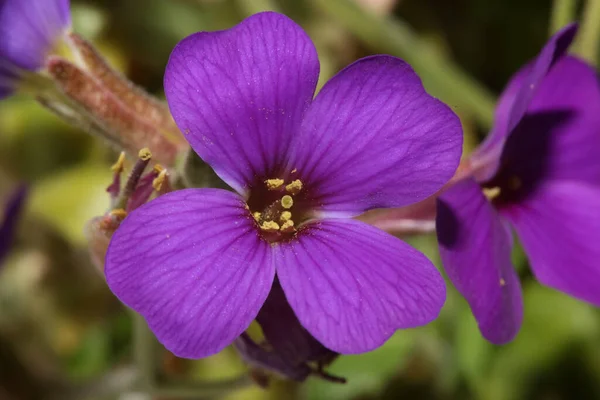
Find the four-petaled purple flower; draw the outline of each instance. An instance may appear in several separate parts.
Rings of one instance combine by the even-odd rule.
[[[458,117],[445,105],[427,94],[415,72],[402,60],[389,56],[374,56],[358,60],[331,79],[313,101],[319,70],[316,49],[304,31],[287,17],[274,13],[258,13],[230,30],[192,34],[175,47],[166,69],[165,90],[172,115],[192,147],[237,193],[216,189],[187,189],[169,193],[133,211],[117,230],[108,249],[105,272],[108,284],[120,300],[144,316],[159,340],[177,356],[197,358],[214,354],[233,342],[256,318],[276,278],[302,326],[329,349],[342,353],[358,353],[377,348],[398,329],[425,325],[437,316],[445,300],[445,282],[427,257],[398,239],[351,217],[377,207],[396,207],[411,204],[434,194],[453,175],[461,155],[462,131]]]
[[[495,125],[489,137],[470,158],[472,173],[443,194],[438,203],[437,228],[442,260],[449,277],[468,302],[484,337],[493,343],[500,344],[512,340],[520,328],[523,314],[522,294],[518,277],[511,263],[512,238],[509,223],[515,230],[528,256],[534,274],[541,283],[600,307],[600,185],[600,84],[595,70],[584,62],[565,53],[576,32],[576,25],[571,25],[556,34],[546,45],[538,57],[514,76],[503,93],[497,108]]]
[[[69,0],[0,0],[0,98],[10,95],[16,89],[24,73],[37,71],[42,68],[46,57],[69,27],[71,23]]]

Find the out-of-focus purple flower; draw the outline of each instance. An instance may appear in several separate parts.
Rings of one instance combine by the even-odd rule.
[[[228,31],[195,33],[178,44],[170,57],[165,76],[166,95],[172,114],[191,146],[237,193],[216,189],[189,189],[168,193],[133,211],[116,231],[108,250],[105,271],[108,284],[120,300],[144,316],[159,340],[177,356],[196,358],[215,354],[240,336],[260,313],[276,278],[299,322],[320,344],[337,353],[361,353],[378,347],[398,329],[420,326],[436,318],[445,300],[445,284],[439,273],[426,257],[393,236],[350,218],[375,207],[396,207],[411,204],[433,194],[453,175],[461,155],[462,135],[459,119],[447,106],[428,95],[410,65],[392,56],[371,56],[351,64],[328,82],[313,101],[319,70],[316,49],[304,31],[286,16],[270,12],[254,15]]]
[[[71,23],[69,7],[69,0],[0,0],[0,99],[12,93],[19,82],[23,72],[34,72],[42,68],[46,57],[69,27]]]
[[[20,185],[10,196],[4,208],[4,218],[0,227],[0,265],[8,253],[13,242],[14,237],[23,206],[27,195],[27,187],[24,185]]]
[[[576,25],[571,25],[556,34],[546,45],[538,57],[514,76],[502,95],[496,113],[496,123],[489,137],[474,154],[470,161],[474,174],[448,189],[439,199],[437,225],[442,260],[449,277],[469,303],[483,336],[493,343],[500,344],[512,340],[520,328],[523,314],[521,287],[510,257],[512,245],[511,225],[516,232],[528,256],[534,274],[541,283],[600,307],[600,245],[600,159],[600,83],[596,71],[584,62],[565,53],[576,32]]]

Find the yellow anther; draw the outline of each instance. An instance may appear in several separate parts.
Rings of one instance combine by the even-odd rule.
[[[288,220],[284,223],[283,223],[280,229],[281,232],[291,232],[295,231],[294,225],[294,221],[292,220]]]
[[[255,221],[258,222],[259,222],[262,216],[260,212],[255,212],[252,214]]]
[[[483,188],[483,193],[486,198],[488,198],[488,200],[492,200],[499,196],[501,192],[501,189],[498,187],[494,187],[492,188]]]
[[[123,219],[127,216],[127,212],[124,209],[120,208],[119,209],[115,209],[110,211],[110,215],[119,219]]]
[[[268,232],[275,232],[279,231],[280,227],[276,222],[272,221],[264,221],[260,226],[261,229]]]
[[[163,165],[157,164],[153,167],[153,171],[159,174],[164,170],[166,169],[162,166]]]
[[[277,179],[267,179],[265,182],[266,185],[269,190],[274,190],[279,189],[284,183],[284,181],[285,180],[276,178]]]
[[[151,159],[152,155],[152,154],[149,148],[143,148],[139,151],[138,156],[139,158],[144,161]]]
[[[120,173],[124,170],[125,152],[121,152],[116,163],[111,166],[111,170],[116,173]]]
[[[290,184],[286,185],[286,190],[288,193],[295,194],[299,193],[302,189],[303,185],[301,181],[302,180],[297,179],[293,181]]]
[[[290,209],[293,205],[293,199],[290,195],[286,195],[281,198],[281,203],[282,207],[286,209]]]
[[[153,188],[157,191],[160,191],[165,180],[167,175],[167,170],[163,169],[159,174],[153,181],[152,184]]]
[[[284,223],[289,220],[290,220],[292,216],[291,212],[287,211],[285,211],[281,213],[280,218],[280,222]]]

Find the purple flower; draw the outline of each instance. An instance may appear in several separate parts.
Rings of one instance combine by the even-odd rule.
[[[27,195],[27,186],[21,185],[11,194],[4,208],[4,215],[2,223],[0,226],[0,265],[10,250],[21,214]]]
[[[495,125],[489,137],[474,154],[471,160],[473,174],[452,187],[441,196],[438,205],[437,226],[442,260],[449,277],[468,302],[484,337],[493,343],[500,344],[512,340],[520,328],[523,314],[522,294],[518,277],[511,263],[512,240],[510,227],[514,228],[528,256],[534,275],[543,284],[595,305],[600,305],[600,246],[600,161],[600,83],[595,70],[584,62],[565,53],[576,32],[576,25],[571,25],[556,34],[546,45],[538,57],[514,76],[503,93],[497,108]]]
[[[106,278],[110,287],[120,300],[144,316],[159,340],[177,356],[197,358],[214,354],[233,342],[259,314],[276,277],[300,324],[326,348],[339,353],[358,353],[377,348],[398,329],[420,326],[436,318],[445,300],[445,284],[439,273],[425,256],[391,235],[350,218],[375,207],[396,207],[414,203],[435,193],[452,175],[459,163],[462,141],[460,121],[447,106],[426,94],[418,77],[406,63],[389,55],[360,59],[332,78],[313,101],[319,70],[316,49],[304,31],[287,17],[272,12],[254,15],[228,31],[196,33],[176,45],[166,69],[165,90],[172,115],[192,147],[237,193],[216,189],[188,189],[169,193],[131,212],[113,236],[106,259]]]
[[[69,0],[0,0],[0,99],[12,93],[17,85],[23,72],[28,71],[36,71],[43,67],[45,58],[57,43],[61,36],[70,25]]]

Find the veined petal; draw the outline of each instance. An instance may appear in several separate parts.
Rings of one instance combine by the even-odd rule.
[[[355,62],[340,72],[325,85],[307,112],[300,132],[293,144],[289,169],[296,169],[300,178],[314,195],[313,201],[329,216],[345,216],[356,215],[373,208],[398,207],[414,203],[431,195],[450,179],[458,165],[462,148],[462,129],[458,117],[444,104],[426,93],[418,77],[407,63],[392,56],[372,56]]]
[[[511,341],[519,330],[523,316],[523,303],[520,282],[511,262],[511,254],[512,242],[509,229],[501,220],[498,214],[484,196],[479,185],[473,179],[467,179],[456,184],[442,194],[438,201],[437,230],[440,253],[445,270],[456,288],[467,300],[476,319],[483,336],[492,343],[501,344]]]
[[[232,29],[218,32],[202,32],[191,35],[178,44],[171,55],[165,74],[165,91],[170,108],[176,123],[199,156],[212,167],[219,176],[241,194],[258,178],[270,178],[281,172],[291,139],[298,129],[304,112],[312,100],[319,72],[319,64],[316,51],[310,39],[298,25],[284,15],[268,12],[251,16]]]
[[[600,188],[582,183],[563,181],[547,182],[519,204],[503,209],[502,213],[513,223],[529,259],[534,274],[541,283],[600,307],[600,248],[598,244],[600,237]]]
[[[503,147],[507,138],[519,123],[525,114],[532,100],[538,91],[540,85],[555,63],[563,57],[574,38],[578,28],[577,24],[570,24],[552,36],[541,50],[536,59],[515,74],[500,97],[495,116],[494,126],[490,134],[478,149],[471,157],[476,166],[478,181],[485,181],[491,178],[498,169]]]
[[[28,70],[36,70],[42,66],[44,58],[60,36],[71,24],[69,8],[69,0],[0,0],[0,72],[7,65],[11,65]]]
[[[503,172],[517,176],[527,185],[547,179],[557,179],[585,181],[593,185],[600,184],[600,164],[597,159],[600,151],[600,81],[594,68],[583,61],[571,56],[567,56],[558,61],[542,82],[525,116],[506,142],[502,158]]]
[[[295,239],[274,247],[274,259],[281,285],[291,306],[302,325],[320,342],[333,351],[348,354],[370,351],[382,345],[397,329],[417,327],[428,323],[437,317],[445,301],[445,284],[440,274],[424,255],[393,236],[359,221],[338,219],[315,222],[299,232]]]
[[[259,237],[253,221],[242,200],[234,193],[217,189],[186,189],[166,194],[135,210],[127,217],[112,238],[106,258],[105,274],[109,287],[121,301],[145,317],[151,329],[166,348],[180,357],[199,358],[214,354],[228,345],[250,325],[269,293],[275,274],[269,245]]]

